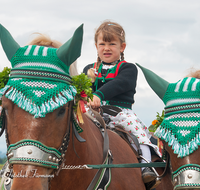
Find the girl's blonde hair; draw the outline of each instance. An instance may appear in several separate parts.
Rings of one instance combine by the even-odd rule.
[[[33,33],[35,34],[39,35],[38,36],[34,38],[30,43],[29,41],[29,45],[33,45],[44,46],[58,48],[63,45],[61,44],[63,43],[59,43],[61,42],[54,40],[50,40],[52,39],[48,36],[40,33]],[[77,67],[77,63],[76,61],[74,62],[70,65],[70,67],[69,71],[71,76],[78,75]]]
[[[126,43],[125,38],[125,32],[121,25],[120,25],[117,23],[109,21],[104,21],[97,29],[94,37],[95,43],[97,43],[98,35],[101,33],[103,35],[103,39],[105,42],[109,42],[116,39],[117,37],[120,40],[121,44],[124,43]],[[94,69],[89,69],[87,74],[92,78],[92,82],[94,82],[96,78],[95,74],[94,73]],[[101,63],[101,60],[99,56],[98,57],[97,59],[96,70],[98,70]],[[124,54],[125,53],[121,52],[121,60],[124,60]]]

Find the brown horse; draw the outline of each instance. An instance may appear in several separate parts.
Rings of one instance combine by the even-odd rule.
[[[173,184],[174,184],[174,189],[176,190],[180,189],[189,190],[199,189],[199,173],[198,171],[200,163],[199,159],[200,149],[197,150],[193,153],[183,158],[178,158],[177,156],[172,149],[165,141],[164,143],[166,151],[169,153],[171,159],[170,160]]]
[[[184,189],[200,189],[200,170],[199,151],[200,140],[199,136],[200,120],[200,111],[199,107],[200,101],[199,102],[200,96],[200,81],[198,76],[197,78],[195,73],[180,80],[175,83],[170,83],[166,81],[151,71],[139,65],[138,65],[142,70],[148,83],[154,91],[161,99],[165,104],[165,115],[163,120],[161,124],[155,132],[155,135],[162,140],[166,151],[169,153],[173,184],[175,190]]]
[[[32,115],[24,111],[7,98],[3,97],[2,102],[3,106],[6,111],[6,116],[7,140],[9,144],[14,144],[24,139],[31,139],[42,143],[49,147],[53,147],[57,149],[61,146],[64,135],[68,129],[67,123],[70,118],[68,118],[70,110],[68,104],[56,110],[51,113],[47,114],[45,118],[39,118],[35,119]],[[68,170],[62,169],[57,177],[55,170],[39,166],[34,166],[27,164],[13,164],[13,181],[11,190],[36,189],[87,189],[94,176],[97,171],[95,170],[84,170],[86,169]],[[70,142],[65,157],[65,165],[74,166],[88,164],[102,164],[103,159],[102,148],[103,139],[99,130],[90,119],[83,115],[84,121],[84,125],[80,125],[83,130],[81,136],[87,141],[80,143],[76,139],[72,140],[72,132],[70,136]],[[121,168],[123,169],[112,169],[112,178],[109,189],[145,189],[141,176],[141,172],[139,168],[135,169]],[[110,149],[112,153],[114,164],[129,163],[138,163],[137,158],[131,149],[124,140],[113,132],[109,131],[108,133],[110,142]],[[78,155],[77,156],[73,148],[73,144]],[[72,121],[70,121],[70,126],[72,125]]]
[[[80,52],[82,40],[82,25],[77,29],[71,39],[57,49],[47,47],[35,46],[27,46],[22,48],[15,42],[10,34],[1,24],[0,37],[6,54],[12,65],[11,76],[8,83],[15,86],[14,88],[8,85],[2,93],[2,105],[4,109],[5,130],[8,149],[8,160],[10,173],[6,172],[7,180],[5,183],[6,187],[11,185],[11,190],[35,189],[39,190],[52,189],[102,189],[95,186],[98,180],[94,177],[97,171],[94,169],[85,169],[85,164],[96,165],[102,164],[105,158],[104,139],[107,139],[106,130],[104,132],[105,137],[103,138],[99,129],[87,116],[83,115],[84,124],[79,124],[83,131],[80,135],[87,141],[80,142],[74,138],[74,129],[72,117],[73,113],[71,100],[74,95],[72,87],[68,86],[70,79],[68,70],[70,65],[80,56]],[[112,180],[105,183],[109,185],[108,189],[128,189],[143,190],[145,187],[142,180],[140,168],[112,168]],[[134,163],[138,163],[137,157],[127,143],[113,131],[108,131],[109,141],[109,147],[113,160],[113,164]],[[48,93],[51,92],[51,100],[45,99],[43,104],[39,104],[40,96]],[[31,97],[30,91],[37,86]],[[27,93],[27,89],[30,84],[32,88]],[[60,85],[59,89],[51,90]],[[33,85],[32,80],[36,80]],[[95,183],[93,183],[93,178],[95,179]],[[23,78],[22,83],[19,82]],[[22,91],[22,84],[24,84]]]

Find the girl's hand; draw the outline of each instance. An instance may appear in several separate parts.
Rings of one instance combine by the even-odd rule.
[[[93,102],[90,98],[89,101],[87,104],[87,105],[92,107],[94,109],[98,109],[100,106],[101,102],[99,97],[95,95],[93,95]]]

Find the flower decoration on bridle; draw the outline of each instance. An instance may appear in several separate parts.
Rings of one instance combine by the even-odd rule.
[[[84,123],[82,118],[81,113],[82,113],[86,112],[85,108],[85,104],[90,101],[89,100],[89,99],[93,99],[92,89],[91,87],[92,85],[91,80],[88,76],[83,73],[79,75],[77,75],[72,77],[72,85],[76,88],[77,92],[75,97],[75,101],[74,110],[76,114],[77,118],[79,121],[79,122],[83,124]]]
[[[190,77],[185,77],[173,83],[168,82],[150,70],[137,64],[141,69],[147,81],[150,86],[163,102],[165,104],[164,111],[164,117],[162,122],[156,130],[154,134],[156,136],[160,139],[166,142],[172,149],[174,153],[178,157],[182,158],[191,154],[200,147],[200,81],[198,78]]]
[[[161,116],[157,111],[156,119],[152,121],[152,123],[149,127],[149,131],[151,132],[155,132],[156,130],[161,124],[164,118],[164,111],[163,109]]]
[[[0,72],[0,89],[4,88],[7,83],[9,79],[9,75],[11,70],[11,68],[5,67],[4,68],[2,72]],[[0,101],[0,106],[1,104],[1,99]]]

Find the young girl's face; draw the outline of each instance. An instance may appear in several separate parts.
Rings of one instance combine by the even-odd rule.
[[[126,46],[126,43],[121,43],[119,39],[117,37],[113,40],[109,42],[104,41],[103,39],[103,35],[104,34],[100,33],[97,38],[97,43],[95,44],[97,49],[98,56],[100,57],[101,61],[103,61],[107,63],[111,63],[115,61],[120,59],[120,53],[123,52]]]

